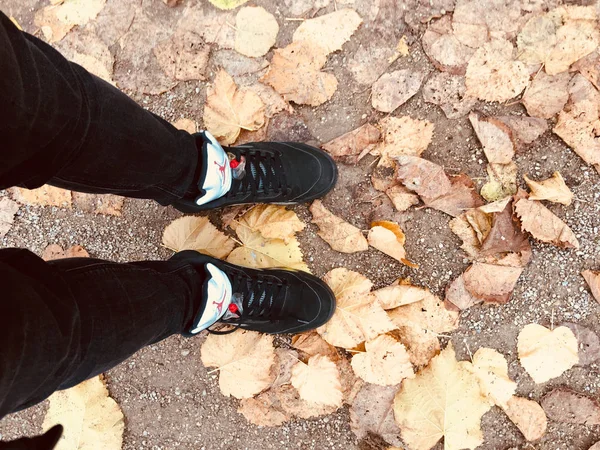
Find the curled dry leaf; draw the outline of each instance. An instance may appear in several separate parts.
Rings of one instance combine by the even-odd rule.
[[[413,193],[405,187],[401,185],[394,185],[385,190],[386,193],[392,202],[395,208],[400,212],[405,211],[412,206],[419,204],[419,197]]]
[[[576,337],[569,328],[561,326],[551,330],[537,324],[528,324],[519,333],[517,346],[519,359],[523,367],[536,383],[543,383],[559,376],[579,362],[578,353],[578,343]]]
[[[167,226],[164,231],[162,242],[164,246],[176,252],[187,250],[193,250],[222,259],[227,257],[231,252],[235,246],[235,242],[219,230],[211,223],[207,217],[186,216],[177,219]]]
[[[564,326],[570,329],[574,334],[578,342],[578,350],[579,361],[578,365],[585,366],[595,363],[600,359],[600,339],[596,333],[590,329],[579,324],[571,323],[562,323],[561,326]]]
[[[529,83],[529,74],[524,63],[515,60],[515,49],[509,41],[502,39],[494,39],[478,49],[470,60],[466,72],[466,81],[467,93],[482,100],[503,102],[512,99],[523,91]]]
[[[373,292],[373,294],[382,307],[386,310],[392,309],[420,301],[424,300],[431,293],[425,288],[414,286],[409,284],[399,283],[379,289]]]
[[[269,71],[259,80],[271,86],[288,101],[292,101],[298,104],[305,104],[313,106],[317,106],[329,100],[337,89],[338,82],[334,75],[321,71],[327,60],[325,51],[317,45],[310,41],[298,41],[293,43],[282,49],[276,49],[273,57]]]
[[[338,370],[334,362],[325,356],[320,355],[316,355],[309,358],[308,363],[298,362],[292,369],[291,384],[297,389],[301,399],[313,403],[329,406],[341,407],[343,398],[342,389]]]
[[[351,253],[368,250],[368,243],[361,230],[348,223],[325,208],[320,200],[315,200],[311,206],[310,211],[313,216],[312,223],[315,223],[319,228],[319,236],[324,240],[335,250],[344,253]]]
[[[273,118],[278,113],[284,111],[284,112],[293,113],[294,111],[290,104],[285,101],[283,97],[270,86],[258,82],[248,87],[248,88],[257,94],[262,100],[266,107],[265,114],[268,119]]]
[[[572,76],[567,72],[555,75],[547,75],[544,71],[540,71],[533,79],[523,96],[522,101],[529,115],[540,118],[549,119],[562,110],[567,102],[569,97],[568,87]]]
[[[253,131],[257,130],[265,124],[265,105],[257,94],[249,90],[239,90],[229,73],[221,69],[217,74],[213,85],[208,89],[203,118],[207,129],[223,144],[234,144],[242,129]]]
[[[104,380],[101,376],[96,376],[66,390],[57,391],[49,397],[49,406],[43,421],[42,428],[44,432],[58,424],[63,425],[63,433],[57,449],[72,450],[95,448],[114,450],[123,448],[124,416],[118,404],[110,396]]]
[[[481,348],[472,356],[472,365],[467,368],[478,378],[480,385],[482,394],[496,405],[507,409],[510,400],[515,393],[517,384],[508,377],[508,364],[505,357],[496,350],[488,348]]]
[[[275,353],[272,341],[274,337],[251,331],[238,331],[234,333],[223,335],[209,334],[202,346],[201,351],[202,363],[207,367],[216,367],[219,372],[219,386],[224,396],[233,396],[240,399],[252,397],[268,387],[272,383],[271,369],[275,361]]]
[[[299,350],[309,356],[321,355],[326,356],[333,361],[336,361],[340,357],[336,348],[328,343],[315,331],[311,331],[305,333],[297,334],[292,337],[292,345],[295,349]]]
[[[424,51],[431,61],[439,70],[453,74],[462,75],[465,73],[468,63],[476,50],[464,44],[453,34],[451,17],[447,15],[436,21],[431,23],[423,36],[422,41]]]
[[[574,233],[566,224],[543,205],[537,201],[525,199],[520,199],[515,204],[515,211],[521,221],[521,226],[523,230],[528,232],[535,238],[543,242],[551,243],[560,247],[567,248],[579,248],[579,243]]]
[[[506,124],[492,117],[488,117],[475,113],[470,113],[469,119],[477,136],[483,147],[484,152],[487,158],[490,163],[507,164],[511,162],[515,154],[515,142],[512,131]]]
[[[582,273],[582,275],[585,279],[591,291],[594,298],[600,303],[600,271],[584,270]]]
[[[571,204],[573,198],[573,194],[568,187],[560,173],[557,171],[553,173],[551,178],[538,182],[532,180],[526,175],[523,176],[531,192],[529,196],[529,200],[546,200],[557,203],[560,203],[567,206]]]
[[[372,284],[367,278],[358,273],[342,268],[338,268],[331,271],[324,277],[324,281],[328,284],[334,293],[337,301],[335,313],[329,322],[316,330],[329,344],[348,349],[353,348],[363,342],[374,339],[379,335],[397,328],[374,297],[369,294]]]
[[[452,75],[446,72],[440,72],[432,75],[425,83],[422,90],[423,94],[423,98],[426,102],[438,105],[442,110],[448,119],[457,119],[469,113],[477,102],[477,99],[467,94],[464,76]]]
[[[306,225],[300,220],[295,212],[287,209],[283,206],[271,205],[257,205],[244,214],[238,221],[232,224],[232,228],[236,231],[238,227],[247,227],[253,232],[258,232],[264,237],[268,239],[279,239],[289,243],[294,237],[296,233],[302,231]]]
[[[305,41],[316,44],[322,48],[326,55],[341,49],[343,44],[350,39],[350,38],[362,22],[362,18],[353,9],[345,8],[318,17],[303,21],[293,34],[293,42]]]
[[[509,418],[519,429],[527,441],[535,441],[539,439],[545,434],[547,427],[547,418],[545,413],[541,406],[535,401],[520,397],[514,396],[508,402],[507,407],[503,409]]]
[[[83,2],[76,0],[65,0],[58,3],[54,2],[36,12],[34,20],[36,26],[40,27],[43,34],[47,41],[51,43],[57,42],[64,38],[71,29],[77,25],[81,26],[85,25],[96,17],[106,4],[106,0],[90,0]]]
[[[369,231],[367,240],[371,246],[404,264],[414,268],[419,267],[406,259],[406,253],[404,248],[405,236],[399,225],[397,223],[386,221],[378,221],[371,224],[372,227]]]
[[[14,218],[19,208],[18,203],[6,197],[1,199],[0,200],[0,238],[4,237],[11,227],[14,221]]]
[[[379,143],[381,138],[381,134],[378,128],[368,123],[367,123],[358,128],[342,135],[324,144],[322,148],[330,154],[335,160],[339,160],[351,164],[355,164],[359,161]]]
[[[70,258],[86,258],[90,256],[89,254],[82,246],[78,245],[73,246],[65,250],[63,250],[61,246],[56,244],[51,244],[45,248],[41,256],[45,261],[55,260],[59,259]]]
[[[365,351],[353,355],[351,364],[354,371],[357,375],[368,383],[380,385],[391,386],[398,384],[404,379],[414,377],[414,373],[412,365],[410,361],[410,357],[404,345],[388,335],[381,335],[375,339],[365,343]]]
[[[499,201],[517,193],[517,176],[518,166],[512,161],[507,164],[500,164],[492,163],[488,164],[486,170],[488,174],[489,180],[487,183],[482,186],[480,194],[485,200],[492,202]]]
[[[372,106],[377,110],[382,112],[391,113],[411,98],[418,92],[423,80],[425,76],[424,72],[403,69],[382,75],[372,86]]]
[[[393,408],[394,398],[399,389],[399,386],[383,386],[365,383],[357,395],[350,409],[350,425],[352,430],[358,439],[363,439],[370,433],[381,436],[386,442],[395,445],[403,445],[400,434],[400,429],[394,419],[394,413]]]
[[[490,409],[491,404],[481,393],[477,378],[466,368],[470,363],[456,361],[455,353],[451,342],[447,348],[432,360],[429,366],[417,373],[416,378],[404,380],[393,404],[395,419],[402,431],[400,435],[409,448],[416,450],[430,450],[443,436],[445,448],[462,448],[474,449],[483,443],[483,434],[480,427],[481,417]]]
[[[275,43],[279,30],[279,26],[274,16],[263,8],[258,6],[256,7],[244,7],[239,10],[236,16],[236,23],[235,50],[243,55],[250,57],[259,57],[265,55]]]
[[[600,425],[600,405],[597,401],[582,394],[565,388],[557,388],[552,391],[542,399],[541,405],[549,419],[558,422],[587,425],[586,426]]]
[[[420,156],[427,148],[431,142],[433,136],[434,124],[425,120],[413,119],[408,116],[400,117],[387,117],[378,122],[382,132],[383,140],[380,146],[371,153],[382,156],[379,166],[393,167],[392,159],[401,155],[405,155]]]
[[[206,44],[200,35],[190,31],[178,31],[166,40],[159,42],[153,51],[163,71],[171,78],[175,80],[185,81],[196,80],[205,80],[205,75],[210,53],[210,46]]]

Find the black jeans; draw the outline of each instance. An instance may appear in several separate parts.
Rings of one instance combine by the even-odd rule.
[[[25,249],[2,249],[0,255],[0,417],[42,401],[57,389],[67,388],[111,368],[144,346],[185,330],[202,307],[201,287],[205,277],[203,268],[194,267],[183,255],[164,261],[119,264],[95,259],[70,259],[46,262]],[[17,29],[6,16],[0,13],[0,189],[16,185],[33,189],[47,183],[73,190],[153,199],[166,205],[182,197],[193,183],[198,164],[198,153],[194,137],[145,110],[118,90],[64,58],[47,44]]]

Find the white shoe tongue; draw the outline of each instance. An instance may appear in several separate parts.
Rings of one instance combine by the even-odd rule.
[[[232,170],[229,163],[229,159],[226,153],[221,146],[210,133],[206,132],[203,134],[205,140],[206,156],[205,162],[206,166],[206,174],[201,188],[205,193],[196,199],[196,205],[203,205],[224,196],[231,188],[232,180]]]
[[[191,331],[192,335],[208,328],[219,320],[227,311],[232,299],[232,288],[230,280],[225,273],[212,264],[205,265],[210,278],[207,282],[207,302],[201,318]]]

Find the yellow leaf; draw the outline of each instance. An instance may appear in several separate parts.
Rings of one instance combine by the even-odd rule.
[[[520,199],[515,205],[515,211],[521,221],[521,226],[523,230],[528,232],[535,238],[543,242],[551,243],[560,247],[579,249],[579,243],[574,233],[566,224],[543,205],[537,201],[525,199]]]
[[[381,156],[380,166],[393,167],[392,160],[400,155],[419,156],[427,149],[433,137],[434,128],[434,124],[426,120],[414,119],[408,116],[400,117],[387,117],[378,122],[382,132],[383,140],[381,144],[373,153]]]
[[[507,407],[503,408],[504,411],[510,419],[519,429],[527,441],[534,441],[539,439],[545,434],[547,427],[547,418],[545,413],[541,406],[535,401],[520,397],[514,396],[508,401]]]
[[[600,302],[600,271],[584,270],[582,274],[590,288],[592,294],[597,301]]]
[[[509,401],[516,391],[517,384],[508,377],[508,364],[504,356],[496,350],[488,348],[481,348],[473,355],[472,364],[469,369],[478,378],[481,388],[482,394],[496,405],[507,409]]]
[[[403,379],[415,377],[412,365],[410,361],[410,357],[404,345],[387,335],[381,335],[371,341],[365,343],[366,352],[358,353],[353,356],[351,362],[354,372],[366,382],[381,385],[395,385],[400,383]]]
[[[518,167],[512,160],[507,164],[502,164],[492,163],[488,164],[486,170],[490,180],[482,187],[480,192],[482,197],[487,201],[494,202],[507,198],[509,196],[514,195],[517,191],[517,175]]]
[[[372,227],[369,232],[367,240],[371,246],[404,264],[414,268],[419,267],[406,259],[406,253],[404,248],[405,236],[399,225],[397,223],[386,221],[376,221],[371,224]]]
[[[573,194],[568,187],[560,173],[557,171],[553,173],[552,177],[543,181],[539,182],[529,179],[527,175],[523,175],[528,186],[531,191],[530,200],[546,200],[557,203],[560,203],[567,206],[571,204],[573,198]]]
[[[333,250],[345,253],[353,253],[368,250],[368,243],[361,230],[348,223],[325,208],[320,200],[315,200],[311,206],[310,211],[313,216],[312,223],[318,224],[319,230],[318,235],[329,244]]]
[[[279,239],[283,240],[287,243],[294,237],[295,233],[302,231],[306,226],[298,217],[294,211],[288,210],[283,206],[271,205],[257,205],[243,215],[238,222],[234,222],[231,227],[235,230],[239,227],[247,227],[254,232],[259,232],[264,238],[271,239]]]
[[[543,383],[559,376],[579,362],[578,351],[578,343],[577,339],[571,330],[563,325],[552,330],[537,324],[527,324],[519,334],[517,344],[519,360],[526,371],[536,383]]]
[[[42,427],[45,432],[56,424],[62,424],[64,428],[62,437],[54,449],[59,450],[85,450],[89,449],[120,450],[123,442],[124,417],[117,403],[109,397],[109,393],[101,376],[97,376],[67,390],[57,391],[49,397],[49,406],[44,419]]]
[[[54,43],[63,39],[72,28],[77,25],[82,26],[95,19],[98,14],[105,6],[106,0],[64,0],[60,4],[50,5],[36,12],[34,20],[36,26],[40,27],[44,36],[48,42]]]
[[[212,5],[220,9],[225,10],[233,9],[247,2],[249,0],[209,0]]]
[[[236,25],[235,50],[243,55],[250,57],[259,57],[265,55],[275,43],[279,30],[279,26],[274,16],[261,7],[242,7],[236,16]]]
[[[207,92],[207,98],[204,110],[204,120],[206,128],[223,144],[230,144],[234,143],[242,130],[256,131],[265,124],[265,105],[257,94],[247,89],[238,89],[233,79],[225,70],[221,69],[217,74],[214,82]]]
[[[444,436],[444,449],[474,449],[483,443],[483,434],[480,427],[481,418],[492,406],[481,394],[477,378],[467,368],[470,363],[456,361],[454,350],[450,342],[447,348],[432,360],[430,365],[417,374],[415,378],[404,380],[399,393],[395,396],[394,408],[395,418],[402,431],[402,438],[411,450],[429,450]]]
[[[207,217],[186,216],[175,220],[165,228],[162,241],[164,246],[176,252],[187,250],[193,250],[218,258],[222,259],[228,256],[236,244],[232,240],[214,226]]]
[[[373,292],[373,294],[384,310],[388,310],[423,300],[431,293],[426,289],[408,284],[399,284],[385,287]]]
[[[23,204],[35,206],[53,206],[71,209],[72,203],[71,191],[59,188],[49,185],[43,185],[42,187],[32,190],[16,187],[10,189],[11,194],[12,193],[15,200]]]
[[[203,364],[207,367],[216,367],[219,371],[219,385],[222,393],[227,396],[232,396],[240,399],[252,397],[268,387],[273,380],[271,376],[271,368],[275,361],[275,353],[273,345],[273,336],[261,334],[253,331],[238,330],[234,333],[223,335],[209,334],[201,349],[201,357]]]
[[[303,21],[293,34],[293,42],[306,41],[313,43],[321,47],[326,54],[339,50],[341,50],[342,46],[353,34],[362,22],[361,18],[354,10],[346,8],[314,18]]]
[[[337,366],[328,357],[320,355],[315,355],[310,358],[307,364],[300,361],[293,367],[292,372],[291,384],[297,389],[301,399],[313,403],[341,407],[343,398],[342,390]]]

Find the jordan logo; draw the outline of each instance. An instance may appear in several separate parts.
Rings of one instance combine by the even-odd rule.
[[[225,291],[223,294],[223,296],[220,302],[213,301],[212,303],[216,306],[219,313],[220,314],[222,313],[222,309],[224,301],[225,301],[226,293]]]
[[[225,170],[227,166],[227,162],[222,165],[220,164],[216,161],[214,161],[214,164],[218,166],[220,172],[223,179],[224,181],[225,177]]]

